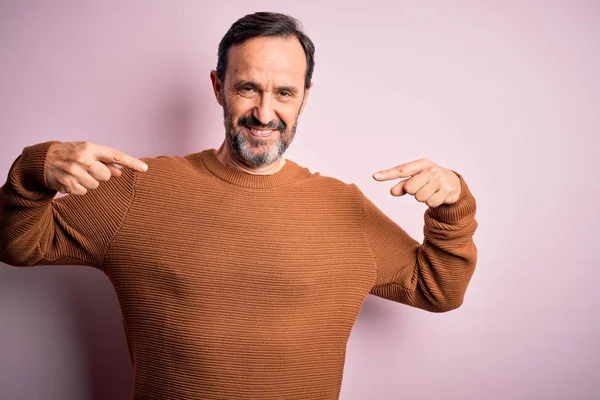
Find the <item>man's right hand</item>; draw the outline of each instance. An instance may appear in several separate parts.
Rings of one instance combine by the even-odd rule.
[[[101,181],[107,181],[112,177],[117,177],[121,175],[120,167],[128,167],[144,173],[148,169],[147,165],[140,160],[114,149],[101,145],[88,142],[65,142],[52,144],[48,151],[45,164],[46,180],[49,188],[64,194],[83,195],[90,189],[96,189]]]

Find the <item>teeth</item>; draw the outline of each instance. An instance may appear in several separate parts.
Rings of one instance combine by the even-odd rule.
[[[251,131],[253,134],[260,135],[264,136],[269,134],[273,131],[272,130],[268,130],[262,131],[264,130],[251,129]]]

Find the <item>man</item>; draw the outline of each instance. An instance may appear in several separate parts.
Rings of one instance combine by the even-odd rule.
[[[292,18],[281,14],[255,13],[235,22],[220,42],[217,69],[210,73],[216,99],[223,106],[226,138],[218,150],[209,149],[183,157],[159,157],[140,160],[99,144],[48,142],[26,147],[10,169],[8,180],[0,191],[0,260],[15,266],[74,264],[98,267],[111,279],[119,300],[135,374],[134,399],[336,399],[339,395],[348,336],[368,293],[436,313],[459,307],[476,264],[476,250],[472,237],[476,228],[475,201],[461,176],[424,159],[403,164],[374,175],[380,181],[403,178],[391,191],[395,197],[408,193],[429,206],[425,214],[425,242],[420,245],[365,197],[357,186],[315,173],[282,156],[294,138],[297,122],[308,101],[314,64],[314,45]],[[71,195],[55,199],[57,192]]]

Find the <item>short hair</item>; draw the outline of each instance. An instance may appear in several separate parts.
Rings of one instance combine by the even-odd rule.
[[[228,62],[228,55],[229,49],[233,46],[241,44],[250,39],[256,37],[280,37],[284,38],[295,37],[298,39],[305,53],[307,64],[305,78],[305,90],[310,87],[315,63],[314,58],[315,47],[312,41],[302,30],[301,23],[296,19],[285,14],[268,12],[258,12],[244,16],[233,23],[220,42],[218,48],[218,59],[216,73],[219,80],[224,83]]]

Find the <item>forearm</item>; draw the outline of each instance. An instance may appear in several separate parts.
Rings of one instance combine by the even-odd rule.
[[[51,205],[56,192],[49,188],[46,183],[44,173],[44,163],[48,148],[54,142],[48,142],[26,147],[10,168],[6,183],[0,189],[0,261],[17,266],[34,265],[43,259],[43,255],[40,250],[44,233],[48,234],[48,229],[52,224],[52,212]]]
[[[113,239],[124,223],[135,196],[136,172],[144,169],[141,161],[104,146],[86,144],[87,148],[94,148],[95,152],[91,162],[103,164],[102,173],[97,169],[102,166],[78,162],[79,167],[85,169],[84,173],[72,174],[62,167],[72,162],[70,158],[50,148],[54,141],[27,147],[11,168],[7,182],[0,190],[0,260],[12,265],[84,265],[102,267],[105,256]],[[119,170],[117,176],[112,176],[111,166],[116,169],[110,162],[106,164],[98,159],[114,159],[119,156],[122,164],[130,166]],[[69,190],[67,196],[55,198],[56,192],[49,187],[48,182],[65,185]],[[73,150],[76,144],[67,144],[62,149]],[[63,169],[63,175],[56,173],[57,164]],[[95,180],[94,176],[102,181],[95,186],[91,182]],[[93,189],[82,186],[83,182],[94,187]],[[77,154],[68,153],[69,156],[77,158]],[[100,177],[105,172],[111,176]],[[78,187],[72,183],[77,181]]]
[[[455,309],[461,305],[469,283],[476,267],[477,251],[473,238],[477,225],[475,218],[476,201],[461,177],[461,196],[455,204],[429,208],[425,214],[424,239],[423,244],[419,246],[416,259],[417,264],[415,274],[416,276],[414,290],[406,293],[409,301],[422,308],[437,312],[441,312]]]
[[[477,252],[473,240],[473,234],[477,225],[474,217],[476,209],[475,200],[461,176],[461,194],[456,203],[427,209],[425,213],[424,240],[422,244],[411,237],[398,225],[384,214],[368,200],[363,200],[363,221],[377,268],[377,277],[370,294],[433,312],[449,311],[461,305],[467,287],[475,268]]]

